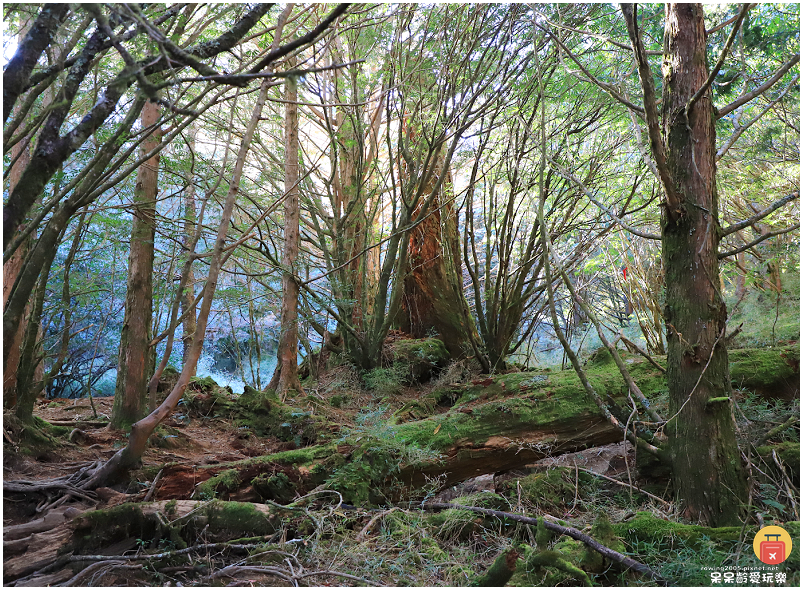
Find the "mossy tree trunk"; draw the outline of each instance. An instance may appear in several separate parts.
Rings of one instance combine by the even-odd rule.
[[[706,60],[707,44],[703,10],[701,4],[666,4],[663,62],[664,88],[659,126],[653,81],[638,31],[635,6],[623,5],[629,33],[635,44],[651,144],[667,202],[662,209],[662,247],[666,292],[664,316],[667,327],[668,364],[667,375],[670,398],[670,418],[667,427],[676,493],[688,518],[715,526],[737,524],[742,501],[746,498],[744,475],[736,442],[730,397],[731,389],[725,334],[727,311],[721,293],[718,259],[719,227],[715,153],[716,119],[710,95],[709,73]]]
[[[139,167],[134,194],[133,214],[124,320],[120,340],[118,369],[111,423],[112,428],[126,428],[144,416],[147,410],[147,384],[151,365],[152,351],[150,345],[153,307],[153,275],[156,199],[158,191],[158,170],[160,157],[157,153]],[[141,116],[142,128],[147,129],[157,124],[160,116],[159,105],[148,101],[143,108]],[[142,142],[142,156],[154,150],[160,144],[161,133],[157,129]]]
[[[428,176],[426,185],[422,191],[421,203],[429,203],[428,212],[414,228],[409,237],[407,261],[399,323],[401,329],[417,338],[430,337],[435,332],[454,358],[460,358],[472,353],[471,341],[476,340],[476,328],[465,301],[462,286],[461,255],[456,211],[452,201],[452,179],[449,167],[445,167],[445,149],[439,153],[432,173]],[[409,142],[415,140],[415,134],[412,124],[407,124]],[[440,175],[445,175],[444,183],[438,183]]]

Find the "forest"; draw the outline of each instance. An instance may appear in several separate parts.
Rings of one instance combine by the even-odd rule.
[[[713,586],[799,586],[800,575],[800,462],[800,4],[475,4],[5,3],[3,9],[3,583],[9,586]],[[782,559],[770,562],[758,548],[767,527],[782,527]]]

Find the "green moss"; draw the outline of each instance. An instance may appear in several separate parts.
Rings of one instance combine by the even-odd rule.
[[[394,364],[403,366],[405,373],[402,377],[406,383],[412,383],[423,382],[429,379],[437,372],[443,368],[450,359],[450,355],[442,341],[434,338],[410,340],[399,340],[392,343],[389,349]]]
[[[778,385],[797,381],[800,362],[800,343],[787,346],[772,348],[756,348],[733,350],[729,351],[731,379],[734,387],[754,391],[764,391],[768,393]]]
[[[769,461],[772,462],[771,454],[773,449],[787,468],[789,468],[796,478],[800,477],[800,443],[785,441],[779,444],[759,447],[757,450],[760,455]]]
[[[174,499],[167,502],[164,508],[165,515],[169,517],[174,517],[177,513],[177,500]]]
[[[531,570],[531,569],[548,567],[553,568],[564,574],[555,578],[551,578],[547,580],[547,585],[551,586],[567,584],[571,581],[578,582],[586,586],[591,586],[593,585],[588,575],[582,569],[565,558],[563,554],[558,551],[553,550],[539,552],[533,555],[526,563],[526,569]]]
[[[471,585],[478,587],[502,587],[507,584],[514,574],[517,568],[517,563],[521,555],[520,551],[515,547],[509,547],[500,552],[492,564],[483,575],[476,579]]]
[[[159,548],[161,540],[168,540],[173,547],[182,548],[187,546],[186,541],[182,538],[178,527],[164,524],[154,513],[144,514],[139,504],[126,503],[107,509],[87,511],[74,521],[75,531],[69,549],[79,554],[86,553],[94,553],[98,549],[103,549],[116,542],[129,538],[140,539],[150,548]]]
[[[236,538],[246,535],[259,535],[264,536],[273,534],[276,530],[276,517],[271,518],[266,514],[256,509],[251,503],[229,502],[213,501],[204,511],[208,519],[208,524],[217,537]]]
[[[238,489],[241,483],[239,475],[239,470],[235,469],[230,469],[210,478],[198,486],[197,490],[200,498],[207,499],[214,498],[219,494],[234,491]]]
[[[737,542],[740,534],[740,527],[725,527],[713,528],[696,525],[681,524],[657,518],[648,512],[638,512],[635,518],[627,522],[612,525],[615,534],[629,542],[636,541],[651,543],[666,548],[673,548],[678,545],[693,548],[698,548],[707,544],[709,540],[715,542]]]
[[[295,498],[296,487],[285,473],[280,472],[270,475],[261,475],[252,480],[252,485],[256,491],[262,498],[272,500],[278,503],[285,504],[290,502]]]

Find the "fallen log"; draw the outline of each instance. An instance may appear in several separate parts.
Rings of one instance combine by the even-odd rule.
[[[415,488],[435,477],[448,486],[479,475],[500,472],[530,464],[546,457],[622,441],[621,433],[608,423],[584,390],[574,371],[540,371],[489,377],[470,384],[434,390],[427,398],[409,405],[395,415],[396,424],[388,426],[381,432],[354,432],[340,444],[322,445],[197,469],[197,473],[213,468],[214,477],[199,476],[201,494],[231,498],[239,490],[247,487],[254,496],[240,499],[270,498],[278,482],[263,486],[265,479],[276,478],[281,470],[286,477],[281,493],[304,493],[321,483],[344,494],[345,501],[355,504],[381,500],[380,493],[396,495],[402,485]],[[785,395],[791,384],[798,381],[799,344],[780,348],[730,351],[732,383],[756,385],[763,396],[774,390]],[[595,389],[627,417],[627,387],[613,363],[601,360],[586,367]],[[651,401],[666,403],[666,382],[663,374],[647,361],[627,356],[630,373]],[[164,474],[162,486],[169,485],[169,472]],[[764,374],[757,376],[756,366],[764,365]]]

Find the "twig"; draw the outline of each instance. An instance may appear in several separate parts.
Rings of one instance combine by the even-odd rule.
[[[372,517],[366,525],[358,534],[355,538],[355,542],[362,542],[375,524],[384,517],[393,512],[399,510],[398,506],[390,509],[380,512]]]
[[[542,519],[544,527],[555,532],[568,536],[582,542],[602,555],[623,566],[645,575],[662,585],[667,585],[668,581],[652,570],[647,566],[605,546],[587,535],[573,528],[559,525]],[[514,521],[537,526],[539,521],[537,519],[511,513],[477,507],[448,503],[425,503],[423,508],[440,510],[453,509],[467,510],[499,518],[507,518]]]
[[[585,468],[578,468],[581,470],[619,485],[624,486],[643,494],[652,499],[662,503],[667,506],[671,506],[669,502],[636,486],[610,477]]]
[[[788,499],[791,503],[796,520],[800,520],[800,515],[798,515],[798,509],[792,491],[793,485],[786,471],[784,466],[778,457],[775,449],[772,449],[772,456],[773,460],[781,472],[784,478],[784,483]]]
[[[95,563],[80,572],[62,585],[67,587],[81,585],[92,585],[90,584],[82,584],[86,579],[103,570],[127,569],[128,570],[138,570],[142,569],[143,565],[127,565],[118,561],[109,560],[101,562]]]
[[[662,366],[651,356],[634,342],[625,337],[620,331],[619,335],[620,339],[627,345],[635,349],[638,353],[644,357],[660,371],[663,373],[666,373],[666,369]]]
[[[144,498],[143,502],[149,502],[152,498],[155,492],[156,487],[164,471],[163,467],[158,473],[154,479],[147,493]]]
[[[788,420],[781,424],[775,427],[770,430],[755,442],[754,445],[756,447],[763,445],[766,441],[787,429],[791,427],[800,421],[800,416],[791,416]]]

